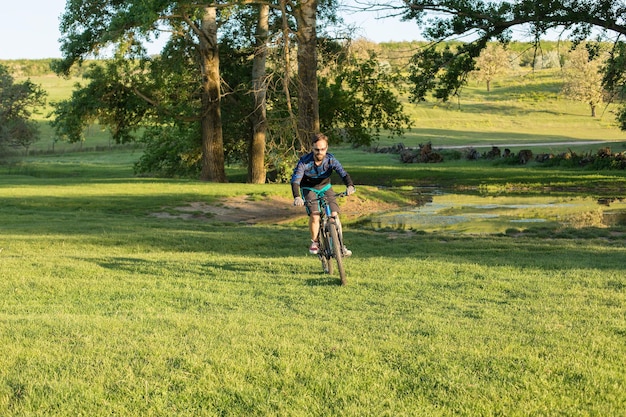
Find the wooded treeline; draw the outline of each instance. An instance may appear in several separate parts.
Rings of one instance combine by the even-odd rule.
[[[477,70],[472,73],[471,78],[485,85],[489,92],[491,80],[498,78],[498,86],[505,86],[502,78],[514,74],[528,74],[532,70],[560,68],[564,84],[563,93],[569,98],[591,104],[591,116],[595,115],[595,106],[605,99],[597,60],[588,60],[587,49],[580,47],[572,52],[571,45],[549,41],[543,42],[541,54],[536,54],[532,44],[517,42],[506,48],[492,42],[477,59]],[[154,175],[197,177],[200,164],[200,154],[193,142],[194,132],[190,132],[191,141],[185,141],[182,132],[178,137],[164,136],[158,130],[154,136],[144,136],[143,140],[151,151],[145,153],[137,168]],[[244,124],[245,116],[239,115],[240,119],[229,117],[230,112],[226,111],[222,113],[226,121],[224,130],[226,162],[246,162],[246,158],[255,155],[262,158],[256,165],[272,162],[282,163],[281,169],[285,180],[293,160],[271,148],[251,152],[245,140],[247,132],[236,127]],[[351,42],[351,47],[356,55],[367,56],[374,53],[376,57],[375,65],[393,67],[393,73],[404,74],[409,62],[407,53],[426,47],[424,42],[397,42],[377,44],[363,40]],[[337,128],[328,122],[338,113],[353,108],[354,103],[341,98],[356,88],[348,83],[360,82],[364,77],[353,76],[347,84],[347,89],[339,90],[336,83],[331,90],[326,82],[326,78],[321,77],[320,120],[325,131],[336,132]],[[18,77],[53,75],[51,68],[52,59],[22,60],[0,61],[1,65]],[[16,148],[26,149],[36,139],[30,136],[17,142],[4,143]],[[92,60],[74,70],[84,72],[94,65],[101,66],[107,61]],[[223,65],[236,55],[231,53],[222,63],[223,68],[246,67],[235,60],[235,65]],[[373,138],[365,133],[359,142],[352,138],[354,144],[368,144]],[[233,99],[236,93],[226,95],[225,103],[236,103]],[[282,179],[276,177],[279,170],[275,169],[271,174],[270,180]],[[251,182],[255,182],[254,172],[250,169],[248,173]],[[400,76],[395,81],[406,85],[406,78]],[[332,71],[323,67],[320,74]],[[255,118],[263,123],[264,116]],[[259,105],[255,111],[265,111]],[[399,96],[399,90],[394,90],[393,94]],[[609,45],[605,44],[600,49],[607,49]],[[247,164],[251,168],[255,164]],[[258,92],[263,89],[253,89]],[[381,96],[381,100],[388,99]]]
[[[226,182],[225,161],[236,158],[249,166],[248,182],[266,182],[268,169],[282,176],[293,157],[308,150],[310,134],[323,130],[334,140],[343,140],[356,145],[371,142],[381,129],[400,134],[409,122],[395,93],[399,75],[379,65],[375,55],[355,53],[350,40],[331,37],[323,29],[336,19],[333,0],[293,2],[281,1],[274,3],[231,3],[161,2],[157,4],[135,1],[125,3],[105,2],[107,7],[86,2],[68,2],[61,22],[63,59],[52,62],[57,74],[68,74],[103,48],[107,49],[108,59],[89,64],[84,76],[87,81],[75,90],[71,98],[56,105],[54,125],[57,135],[71,141],[82,140],[85,127],[95,119],[109,127],[115,140],[122,143],[138,139],[146,143],[146,151],[137,166],[139,171],[159,175],[192,175],[208,181]],[[149,56],[143,44],[157,36],[169,36],[160,54]],[[324,120],[320,120],[320,107],[324,109]]]
[[[68,0],[60,22],[62,59],[51,62],[56,74],[68,75],[80,68],[86,81],[78,85],[71,98],[55,104],[54,128],[59,136],[70,141],[82,141],[85,127],[95,120],[109,127],[116,142],[145,141],[147,150],[136,168],[144,172],[166,175],[197,175],[205,181],[226,181],[224,166],[227,158],[236,158],[249,165],[249,182],[265,182],[268,167],[280,174],[291,158],[307,150],[309,135],[322,130],[335,140],[361,145],[370,143],[381,130],[399,135],[410,125],[397,94],[408,84],[410,101],[421,101],[431,96],[444,101],[457,94],[473,73],[486,72],[487,64],[479,60],[493,40],[513,49],[511,29],[523,24],[534,38],[531,65],[545,65],[541,36],[558,27],[568,30],[574,46],[589,40],[595,27],[603,34],[614,33],[600,84],[611,96],[619,96],[624,90],[626,45],[618,37],[626,32],[623,10],[614,1],[602,0],[593,4],[571,0],[541,4],[528,0],[495,4],[472,0],[405,0],[397,4],[370,4],[363,7],[385,7],[423,25],[423,35],[430,41],[407,53],[407,65],[391,65],[391,54],[382,61],[373,48],[357,48],[350,38],[331,31],[339,23],[336,0],[248,2],[140,1],[90,1]],[[161,36],[168,38],[160,54],[149,56],[144,44]],[[590,62],[597,57],[600,35],[580,60]],[[475,39],[464,43],[451,39],[471,33]],[[103,50],[108,59],[94,61],[83,67],[89,58],[100,57]],[[579,89],[568,87],[568,93],[580,96]],[[626,121],[626,110],[617,117]]]

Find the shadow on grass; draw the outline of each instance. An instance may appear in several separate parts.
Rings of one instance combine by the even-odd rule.
[[[572,136],[551,134],[519,133],[508,131],[497,131],[493,132],[477,131],[465,131],[449,129],[423,128],[414,128],[408,133],[400,141],[409,146],[416,146],[417,143],[431,142],[434,148],[450,144],[452,140],[455,143],[466,143],[468,147],[482,144],[486,146],[507,144],[505,145],[531,146],[533,143],[538,144],[549,142],[565,142],[564,148],[567,143],[572,142],[583,141],[582,139]],[[600,138],[597,142],[603,142]]]
[[[307,237],[306,227],[222,225],[216,226],[194,222],[178,222],[153,221],[137,224],[116,224],[115,229],[99,226],[90,230],[71,231],[62,223],[29,230],[0,230],[5,235],[32,235],[33,241],[39,241],[41,235],[46,235],[46,245],[68,244],[98,246],[105,255],[109,248],[118,253],[126,247],[134,253],[151,253],[158,251],[188,253],[206,253],[208,258],[235,257],[234,262],[207,261],[202,269],[244,274],[255,271],[270,275],[278,268],[282,275],[311,274],[307,285],[335,285],[338,278],[325,276],[316,270],[321,267],[316,262],[303,271],[297,248]],[[575,236],[557,239],[550,237],[475,236],[453,237],[441,234],[402,234],[399,238],[397,233],[350,229],[346,232],[346,239],[354,253],[350,263],[381,259],[392,260],[399,270],[406,270],[405,261],[441,262],[455,264],[506,265],[518,268],[546,268],[566,271],[573,268],[622,269],[625,256],[622,239],[613,240],[604,238],[580,239]],[[122,256],[108,258],[101,262],[103,267],[150,275],[158,275],[167,270],[184,270],[188,267],[176,261],[150,261]],[[285,258],[285,264],[272,265],[276,259]],[[4,250],[3,257],[11,254],[10,250]]]
[[[166,203],[168,196],[152,196],[145,198],[135,196],[59,198],[52,197],[6,198],[0,211],[0,241],[5,240],[2,256],[10,256],[10,244],[16,239],[28,245],[85,245],[99,247],[105,256],[109,248],[117,253],[128,248],[128,253],[149,253],[157,251],[188,253],[205,253],[209,256],[236,256],[236,261],[208,265],[223,271],[239,272],[261,271],[270,274],[279,266],[284,274],[301,274],[299,258],[303,242],[308,242],[308,229],[304,226],[258,225],[254,226],[232,223],[215,223],[205,220],[160,219],[149,217],[148,208]],[[568,235],[556,236],[548,231],[539,235],[513,236],[453,236],[437,233],[425,234],[359,229],[348,226],[346,230],[346,241],[354,252],[354,258],[349,262],[381,258],[393,259],[401,269],[404,260],[412,259],[433,260],[455,263],[469,263],[563,270],[578,268],[614,269],[623,267],[625,256],[622,238],[600,236],[593,230],[580,229]],[[162,269],[169,270],[176,267],[169,264],[149,263],[129,257],[108,260],[106,267],[158,275]],[[335,277],[310,278],[308,285],[335,285]],[[272,265],[267,260],[287,258],[287,265]]]
[[[482,102],[480,103],[461,103],[459,111],[463,113],[484,114],[496,114],[507,117],[514,117],[534,115],[541,115],[543,114],[554,117],[561,116],[568,113],[546,109],[522,108],[520,106],[510,105],[500,102]],[[581,115],[574,113],[569,113],[570,115],[581,116]]]
[[[320,273],[318,277],[306,279],[304,282],[306,286],[316,287],[333,286],[340,286],[341,284],[340,278],[337,276],[331,276],[324,274]]]

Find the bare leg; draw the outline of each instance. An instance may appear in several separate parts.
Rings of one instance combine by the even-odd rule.
[[[311,236],[311,240],[313,241],[317,241],[318,233],[319,235],[320,223],[320,217],[319,213],[312,213],[309,217],[309,228]]]

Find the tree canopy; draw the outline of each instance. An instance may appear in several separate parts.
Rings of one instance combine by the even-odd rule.
[[[610,41],[614,45],[606,65],[603,69],[605,89],[624,93],[626,73],[626,59],[623,38],[626,33],[626,6],[623,0],[552,0],[548,1],[526,0],[504,1],[460,0],[403,0],[402,5],[395,8],[406,20],[414,20],[423,27],[423,35],[434,43],[414,56],[410,79],[415,83],[412,92],[414,100],[422,100],[428,92],[434,91],[436,97],[446,100],[465,84],[467,74],[475,69],[475,60],[491,39],[505,43],[511,41],[515,29],[525,30],[537,43],[550,32],[574,40],[574,45],[592,37]],[[439,42],[451,39],[470,39],[454,48],[435,48]],[[626,110],[622,109],[620,117],[622,129],[626,129]]]
[[[590,53],[594,45],[581,45],[569,54],[569,59],[565,64],[563,73],[565,78],[565,83],[563,87],[563,91],[566,96],[574,100],[580,101],[588,104],[590,109],[590,113],[592,117],[596,117],[596,108],[604,99],[604,91],[602,87],[602,76],[600,71],[600,67],[602,60],[602,55],[597,53]]]
[[[17,83],[10,74],[6,66],[0,64],[0,150],[4,147],[9,147],[16,148],[21,147],[28,150],[29,146],[38,139],[38,129],[36,123],[31,120],[32,113],[39,107],[45,105],[47,93],[39,86],[28,80]]]
[[[147,1],[132,0],[121,2],[114,0],[91,1],[68,0],[60,23],[62,59],[54,64],[56,73],[67,74],[73,66],[102,51],[109,49],[115,58],[105,64],[105,71],[95,67],[90,72],[92,79],[87,88],[77,87],[72,100],[61,104],[57,109],[56,131],[76,140],[79,126],[90,118],[97,118],[111,127],[115,138],[119,141],[130,139],[133,130],[142,127],[137,121],[149,120],[146,127],[163,130],[164,134],[170,129],[181,129],[181,123],[193,123],[198,134],[199,145],[202,150],[202,170],[200,177],[205,180],[222,182],[226,180],[224,162],[222,127],[220,114],[221,92],[217,30],[220,20],[216,5],[211,3],[201,4],[189,1]],[[160,36],[164,31],[170,36],[160,57],[155,60],[148,56],[144,43]],[[192,100],[183,104],[172,96],[178,93],[163,87],[182,79],[186,83],[179,86],[182,94],[188,94]]]
[[[367,58],[325,73],[324,88],[349,91],[340,98],[355,111],[349,113],[319,113],[319,101],[333,96],[326,92],[320,98],[318,88],[318,55],[325,45],[348,49],[349,42],[320,41],[326,23],[335,21],[335,0],[279,0],[261,3],[233,1],[219,2],[166,1],[68,0],[61,22],[63,59],[53,65],[57,73],[66,74],[76,65],[104,49],[111,57],[91,65],[85,73],[88,85],[78,85],[71,99],[57,104],[54,124],[57,134],[72,141],[81,140],[84,126],[96,119],[110,128],[115,139],[120,142],[135,140],[137,132],[142,132],[147,149],[137,167],[148,173],[191,175],[200,164],[200,179],[225,182],[225,159],[233,157],[249,164],[249,182],[263,182],[265,177],[264,167],[281,165],[285,152],[298,153],[308,150],[309,135],[323,128],[346,132],[345,140],[357,145],[366,144],[376,136],[380,127],[398,134],[409,124],[395,95],[394,76],[380,69],[376,60]],[[160,54],[148,57],[143,43],[165,33],[169,39]],[[320,117],[334,118],[321,124]],[[358,118],[359,112],[369,118]],[[360,70],[368,70],[363,77]]]

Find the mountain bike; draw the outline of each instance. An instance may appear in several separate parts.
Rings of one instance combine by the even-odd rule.
[[[316,193],[317,198],[306,201],[311,204],[317,202],[320,213],[320,227],[317,240],[319,245],[318,256],[321,262],[324,272],[332,275],[334,267],[332,259],[334,258],[341,281],[341,285],[346,285],[347,279],[343,262],[344,252],[343,238],[340,221],[336,216],[332,216],[332,211],[325,194],[325,189],[319,190],[306,188]],[[335,194],[336,197],[343,197],[348,194],[345,192]]]

